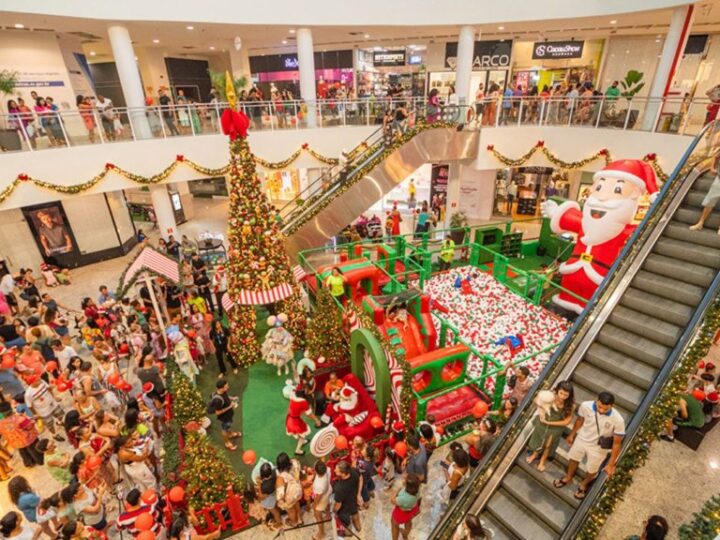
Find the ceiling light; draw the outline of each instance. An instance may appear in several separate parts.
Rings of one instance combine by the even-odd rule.
[[[90,56],[96,56],[96,52],[94,51],[90,51]]]
[[[611,24],[613,25],[617,23],[617,20],[611,20],[610,23]]]
[[[194,30],[194,26],[188,25],[190,26],[186,26],[186,29],[189,30]]]
[[[289,32],[291,34],[295,34],[296,32],[296,30],[294,29],[290,29]]]
[[[13,26],[17,29],[21,29],[25,28],[24,24],[20,23],[17,23]]]
[[[365,39],[369,39],[370,37],[370,35],[369,34],[365,34],[364,37]]]
[[[503,31],[501,30],[505,30],[505,27],[503,26],[498,26],[498,30]]]
[[[656,43],[660,43],[662,41],[660,39],[656,39],[655,41]]]
[[[209,49],[214,51],[215,49],[215,47],[214,46],[210,46]]]
[[[282,44],[285,45],[288,43],[287,40],[282,40]]]
[[[156,44],[160,43],[160,40],[158,39],[153,39],[153,43]]]

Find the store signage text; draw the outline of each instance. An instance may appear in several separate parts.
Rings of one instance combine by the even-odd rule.
[[[285,68],[289,69],[294,70],[298,69],[299,65],[299,62],[297,57],[294,56],[284,57],[284,64]]]
[[[532,59],[552,59],[575,58],[581,58],[583,53],[584,41],[556,41],[554,42],[537,42],[533,44],[533,50]]]
[[[512,43],[511,39],[506,41],[476,41],[474,45],[473,56],[473,69],[506,68],[510,66]],[[457,43],[446,43],[445,60],[446,67],[455,69],[457,65]]]
[[[387,51],[375,51],[373,54],[373,66],[401,66],[405,65],[405,50],[391,50]]]

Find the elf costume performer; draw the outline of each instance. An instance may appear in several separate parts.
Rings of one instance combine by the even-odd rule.
[[[570,258],[559,266],[559,271],[562,275],[561,285],[565,290],[552,298],[554,303],[567,310],[580,314],[606,275],[637,226],[632,224],[640,196],[648,193],[652,200],[658,191],[654,169],[643,160],[619,160],[609,164],[594,175],[590,194],[581,209],[576,201],[565,201],[559,205],[550,199],[542,204],[543,215],[550,219],[551,230],[557,234],[568,232],[577,234],[577,241]]]

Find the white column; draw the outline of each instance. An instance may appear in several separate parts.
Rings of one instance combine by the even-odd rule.
[[[157,221],[158,227],[161,235],[166,241],[170,234],[177,235],[177,227],[175,219],[175,215],[167,188],[165,184],[150,185],[151,198]]]
[[[671,18],[669,27],[649,94],[649,98],[661,98],[665,96],[676,70],[677,65],[681,58],[690,32],[694,10],[693,4],[674,8]],[[643,129],[648,130],[653,129],[657,114],[660,109],[660,101],[654,101],[647,104],[643,121]]]
[[[307,28],[299,28],[296,35],[299,71],[300,93],[307,106],[307,127],[316,127],[316,88],[313,40],[311,30]]]
[[[469,26],[463,26],[460,30],[458,41],[456,64],[456,75],[455,88],[456,94],[461,105],[470,103],[470,86],[473,60],[475,36],[475,31],[473,27]]]
[[[148,139],[153,137],[144,109],[145,105],[145,99],[138,67],[135,58],[131,37],[126,27],[117,25],[113,25],[108,28],[110,42],[116,67],[127,106],[134,109],[129,115],[136,139]]]

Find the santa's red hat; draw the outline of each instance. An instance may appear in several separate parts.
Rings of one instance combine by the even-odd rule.
[[[593,179],[604,178],[608,178],[624,180],[632,183],[652,197],[658,192],[655,171],[648,163],[642,160],[618,160],[609,164],[599,171],[594,174]]]
[[[340,393],[340,397],[348,399],[354,397],[352,396],[356,393],[355,390],[351,387],[346,385],[341,389]]]

